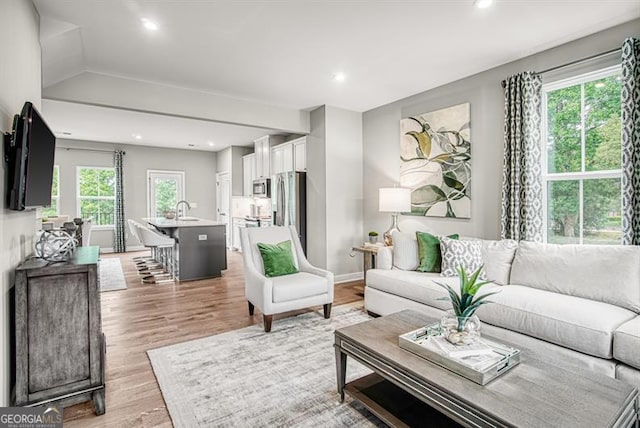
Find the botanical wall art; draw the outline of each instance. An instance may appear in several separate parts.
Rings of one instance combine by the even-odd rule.
[[[401,159],[400,186],[412,188],[411,205],[411,213],[406,214],[439,217],[470,218],[471,151],[470,132],[470,103],[459,105],[400,120],[400,155]]]

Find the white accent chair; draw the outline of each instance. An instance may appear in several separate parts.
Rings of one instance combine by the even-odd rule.
[[[324,318],[330,318],[331,308],[334,296],[334,278],[333,273],[315,267],[310,264],[303,253],[298,234],[294,226],[281,227],[241,228],[240,232],[243,251],[245,282],[245,291],[249,309],[249,314],[253,315],[255,305],[263,314],[265,332],[270,332],[274,314],[320,305],[324,305]],[[265,276],[262,258],[257,243],[276,244],[291,239],[292,244],[294,263],[299,271],[298,273],[270,278]]]

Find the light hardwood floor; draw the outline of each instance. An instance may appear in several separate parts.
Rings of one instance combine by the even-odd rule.
[[[103,330],[107,339],[106,372],[106,414],[98,417],[93,413],[93,407],[88,403],[66,408],[64,412],[64,427],[168,427],[173,426],[146,353],[147,350],[182,342],[262,323],[262,315],[257,309],[253,317],[249,316],[245,297],[241,254],[228,251],[228,270],[224,272],[222,278],[165,285],[155,285],[141,284],[132,258],[146,253],[129,253],[125,255],[102,255],[103,258],[120,257],[128,290],[101,293]],[[334,306],[362,300],[363,286],[362,281],[336,285]],[[298,311],[274,317],[273,330],[277,329],[278,319],[305,311]]]

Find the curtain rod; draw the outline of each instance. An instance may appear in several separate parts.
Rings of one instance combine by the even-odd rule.
[[[78,148],[62,147],[58,147],[58,149],[69,151],[70,150],[85,151],[98,152],[111,153],[115,153],[115,150],[92,149],[86,148]],[[127,153],[123,151],[122,152],[124,156]]]
[[[616,52],[620,52],[622,48],[617,48],[611,50],[580,59],[564,64],[546,69],[537,74],[543,74],[563,68],[574,65],[584,62],[601,58],[607,56]]]
[[[616,52],[620,52],[622,48],[617,48],[607,51],[603,52],[587,57],[572,61],[571,62],[556,66],[537,72],[537,74],[543,74],[558,70],[567,67],[585,62],[598,59],[607,56]],[[501,82],[502,87],[505,88],[506,84],[506,79]]]

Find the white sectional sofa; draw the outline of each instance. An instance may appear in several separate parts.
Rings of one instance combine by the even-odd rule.
[[[513,243],[513,251],[497,254],[486,249],[501,245],[499,241],[483,241],[483,260],[489,279],[501,280],[494,272],[506,270],[505,285],[491,284],[483,287],[482,292],[501,290],[491,298],[492,304],[482,306],[477,313],[483,323],[483,331],[495,334],[527,351],[541,355],[554,364],[570,368],[583,369],[621,379],[640,388],[640,246],[590,246],[539,244],[528,242]],[[406,266],[406,260],[396,264],[393,257],[406,259],[407,248],[384,247],[378,252],[377,269],[368,270],[365,291],[365,307],[373,314],[384,315],[405,309],[415,309],[439,318],[451,303],[437,299],[445,296],[445,291],[432,281],[445,282],[457,288],[458,278],[444,278],[438,273],[428,273],[399,269],[397,265]]]

